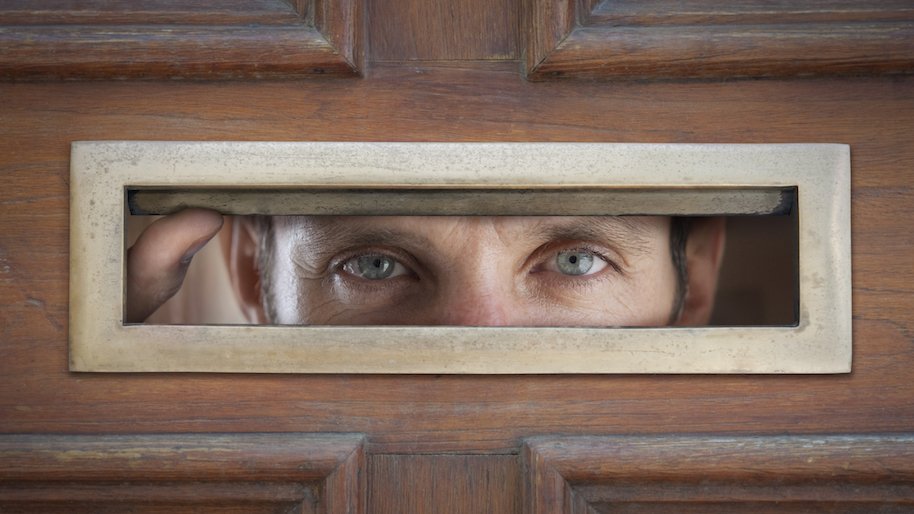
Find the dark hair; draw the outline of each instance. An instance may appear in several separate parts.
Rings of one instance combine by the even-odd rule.
[[[670,246],[672,262],[675,271],[677,275],[677,280],[676,291],[673,306],[668,324],[672,324],[676,322],[680,316],[683,308],[688,287],[688,268],[686,258],[686,244],[688,236],[689,228],[688,218],[674,216],[671,218],[670,231]]]
[[[269,322],[273,322],[277,317],[277,312],[270,293],[271,286],[268,279],[268,270],[272,269],[274,254],[274,234],[272,216],[266,215],[254,215],[249,216],[256,231],[260,236],[256,259],[260,290],[261,302],[266,317]]]

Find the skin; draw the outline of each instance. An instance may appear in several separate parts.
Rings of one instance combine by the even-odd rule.
[[[233,287],[244,312],[253,323],[306,324],[397,324],[485,326],[648,326],[705,324],[710,315],[723,243],[723,220],[711,218],[693,224],[685,254],[690,276],[681,312],[674,312],[677,283],[670,252],[669,217],[432,217],[274,217],[271,246],[263,247],[261,227],[249,218],[226,218],[222,238]],[[222,217],[210,211],[188,209],[150,226],[128,255],[127,322],[140,322],[179,288],[187,263],[199,246],[222,228]],[[260,273],[265,250],[268,254],[269,271]]]
[[[273,271],[267,278],[277,323],[336,324],[403,324],[485,326],[538,326],[662,325],[670,319],[675,293],[675,273],[669,255],[669,220],[665,218],[586,218],[562,217],[540,218],[494,217],[360,217],[327,219],[299,217],[278,219],[274,224]],[[388,268],[377,279],[376,265]]]

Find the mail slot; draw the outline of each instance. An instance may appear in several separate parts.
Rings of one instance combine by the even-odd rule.
[[[844,145],[753,145],[277,143],[86,142],[74,144],[72,174],[71,369],[78,371],[151,371],[489,373],[830,373],[850,371],[849,156]],[[191,319],[149,317],[165,295],[142,273],[166,245],[186,238],[187,248],[175,243],[175,268],[189,261],[202,239],[186,228],[222,219],[228,226],[217,239],[215,225],[204,232],[224,245],[216,254],[231,282],[242,316]],[[725,299],[713,297],[719,279],[724,286],[730,275],[755,278],[757,287],[778,283],[768,304],[781,307],[780,314],[757,319],[745,314],[762,311],[756,298],[733,286]],[[195,303],[212,303],[233,295],[215,293],[198,284]],[[766,277],[758,263],[776,261],[780,276]],[[768,234],[768,244],[753,246],[752,231]],[[749,253],[757,259],[740,269],[739,255]],[[735,256],[724,266],[727,250]]]

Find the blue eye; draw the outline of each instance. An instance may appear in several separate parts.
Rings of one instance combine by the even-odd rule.
[[[593,274],[603,269],[607,266],[607,262],[599,256],[587,250],[569,250],[556,253],[555,264],[555,269],[562,274],[576,276]]]
[[[358,277],[369,280],[381,280],[405,274],[407,273],[406,268],[394,258],[381,254],[367,254],[351,258],[343,264],[343,270]]]

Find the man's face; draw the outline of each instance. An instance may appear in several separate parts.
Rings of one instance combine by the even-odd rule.
[[[269,267],[261,276],[270,322],[282,324],[380,324],[500,326],[656,326],[670,323],[677,300],[677,274],[671,258],[669,217],[443,217],[421,216],[399,217],[289,217],[273,217],[272,241],[268,241]]]

